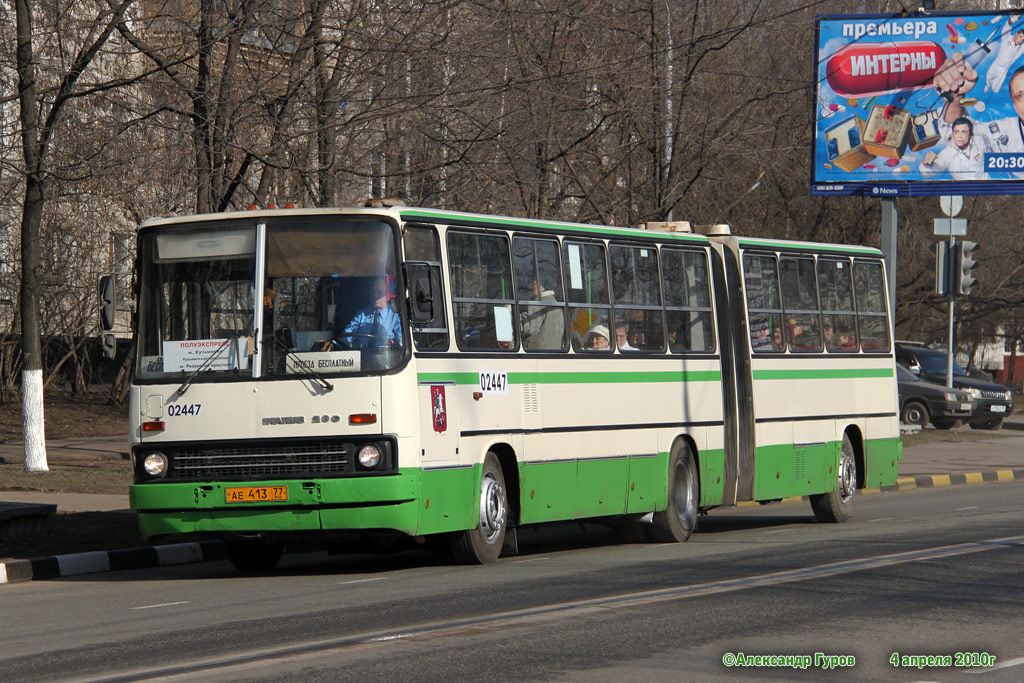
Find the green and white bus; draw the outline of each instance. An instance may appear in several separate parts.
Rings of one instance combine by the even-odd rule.
[[[148,220],[138,231],[137,356],[129,409],[134,482],[129,493],[144,537],[153,541],[220,538],[239,569],[272,569],[288,542],[315,542],[342,551],[367,539],[445,539],[460,562],[490,562],[515,546],[516,528],[557,520],[642,521],[643,534],[670,541],[687,541],[701,512],[738,503],[807,496],[818,519],[840,523],[849,516],[855,489],[894,484],[901,456],[892,338],[881,253],[873,248],[738,237],[722,225],[698,235],[677,225],[628,228],[543,221],[398,206],[372,208],[260,210]]]

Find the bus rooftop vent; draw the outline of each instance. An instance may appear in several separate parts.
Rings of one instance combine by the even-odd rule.
[[[647,222],[640,225],[641,229],[671,232],[692,232],[692,228],[689,221],[659,221],[655,222]]]
[[[732,234],[730,226],[727,224],[710,224],[712,225],[700,226],[699,232],[708,236],[728,236]]]

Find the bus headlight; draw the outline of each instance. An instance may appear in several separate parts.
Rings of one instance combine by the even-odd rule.
[[[167,473],[168,460],[167,456],[159,452],[153,452],[146,455],[143,462],[143,469],[150,477],[162,477]]]
[[[366,444],[359,449],[358,456],[359,463],[363,468],[370,469],[377,467],[381,460],[381,450],[374,444]]]

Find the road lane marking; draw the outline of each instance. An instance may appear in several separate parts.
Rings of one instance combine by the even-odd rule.
[[[156,604],[143,606],[131,607],[130,610],[140,610],[158,608],[180,605],[186,604],[190,604],[190,601],[176,601],[178,602],[173,602]]]
[[[1004,662],[1000,662],[990,667],[983,669],[972,669],[962,670],[962,673],[977,674],[984,674],[992,672],[999,669],[1010,668],[1024,664],[1024,657],[1020,657],[1008,660]]]
[[[889,521],[895,519],[891,517],[886,517],[888,518],[878,518],[867,520],[868,522],[872,522]]]
[[[508,563],[512,564],[516,564],[523,563],[532,562],[549,559],[549,555],[540,557],[525,559],[515,560]]]
[[[956,511],[965,511],[969,510],[978,509],[978,506],[968,506],[970,507],[965,507],[956,509]]]
[[[361,579],[339,582],[339,585],[347,585],[378,581],[383,580],[383,577],[376,577],[374,578],[369,578]]]
[[[613,610],[797,582],[895,566],[919,561],[940,559],[1024,545],[1024,534],[843,561],[751,576],[690,585],[680,585],[485,615],[414,625],[405,628],[363,633],[198,659],[185,664],[151,667],[119,672],[109,672],[97,677],[76,679],[74,683],[105,681],[112,682],[172,680],[186,680],[204,672],[215,672],[223,676],[230,672],[262,667],[272,662],[297,661],[391,642],[459,635],[469,631],[478,632],[507,629],[512,626],[567,620],[591,614],[596,610]]]
[[[764,533],[769,534],[781,533],[794,531],[794,529],[790,528],[788,529],[782,529],[765,531]]]

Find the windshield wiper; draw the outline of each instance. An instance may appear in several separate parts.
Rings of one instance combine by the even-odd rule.
[[[237,340],[227,340],[224,344],[219,347],[212,353],[206,359],[178,388],[175,393],[180,397],[184,394],[198,376],[209,369],[212,364],[224,351],[228,347],[237,343]]]
[[[272,335],[274,340],[275,344],[285,351],[286,355],[293,360],[293,367],[297,367],[304,374],[319,385],[324,391],[329,392],[333,390],[334,386],[321,375],[311,368],[300,358],[282,341],[276,335]]]

